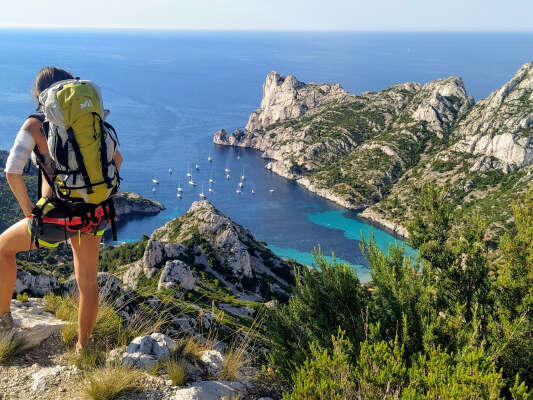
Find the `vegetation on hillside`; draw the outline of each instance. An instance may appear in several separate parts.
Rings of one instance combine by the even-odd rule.
[[[415,205],[415,216],[409,227],[411,244],[419,250],[418,260],[413,260],[404,256],[403,249],[391,246],[387,255],[379,250],[372,239],[362,245],[371,265],[372,283],[361,286],[355,272],[335,261],[329,263],[316,254],[317,270],[297,270],[298,280],[289,304],[280,305],[269,313],[267,323],[273,347],[269,357],[271,369],[286,385],[285,400],[354,399],[529,399],[533,396],[533,356],[533,189],[513,205],[514,225],[500,242],[501,258],[494,262],[489,259],[486,233],[487,221],[477,214],[460,226],[453,226],[454,209],[446,199],[446,192],[438,186],[426,185],[422,189]]]

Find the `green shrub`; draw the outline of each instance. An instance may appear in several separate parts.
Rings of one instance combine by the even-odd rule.
[[[340,331],[337,337],[331,336],[331,351],[320,347],[316,342],[310,345],[311,356],[297,370],[293,376],[294,386],[292,392],[283,395],[283,400],[345,400],[354,399],[355,391],[354,369],[350,362],[350,356],[353,352],[352,346],[349,340],[344,337],[344,332]]]
[[[315,342],[317,346],[326,349],[331,347],[331,336],[336,334],[339,327],[346,332],[346,336],[354,345],[353,359],[358,352],[358,345],[364,336],[363,312],[366,306],[367,296],[366,291],[361,287],[356,273],[350,266],[339,263],[334,259],[330,262],[326,261],[320,252],[316,252],[315,259],[317,268],[311,270],[306,267],[295,268],[296,285],[288,304],[279,306],[269,311],[267,318],[267,331],[273,343],[273,348],[269,355],[272,365],[286,377],[290,377],[294,367],[303,363],[309,354],[311,343]]]
[[[365,400],[398,399],[406,383],[407,373],[407,368],[404,361],[403,346],[399,345],[397,341],[381,341],[375,344],[370,344],[366,341],[362,343],[356,370],[356,377],[358,384],[357,391],[358,399]]]

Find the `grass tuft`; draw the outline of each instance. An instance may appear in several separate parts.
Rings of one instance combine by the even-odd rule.
[[[140,372],[135,370],[123,368],[114,368],[99,368],[88,373],[85,380],[82,385],[82,394],[85,399],[98,400],[112,400],[123,394],[139,390],[139,383],[141,376]]]
[[[183,386],[187,382],[188,378],[187,370],[184,365],[180,362],[173,360],[168,360],[166,363],[167,372],[174,386]]]
[[[77,324],[72,322],[66,324],[61,327],[61,336],[63,341],[68,348],[72,348],[76,345],[78,333],[77,328]]]
[[[92,343],[91,345],[77,353],[73,350],[67,355],[67,359],[68,359],[70,363],[76,365],[80,370],[89,371],[105,366],[106,357],[106,353],[102,349]]]
[[[14,336],[14,331],[11,331],[0,335],[0,362],[4,362],[10,359],[17,354],[18,354],[26,342],[23,336]]]

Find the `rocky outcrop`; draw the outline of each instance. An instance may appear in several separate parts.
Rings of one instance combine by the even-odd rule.
[[[533,63],[527,63],[504,85],[486,98],[478,102],[468,115],[459,125],[453,134],[461,140],[455,145],[454,150],[490,157],[494,157],[503,162],[502,166],[503,170],[520,168],[533,163]]]
[[[309,190],[347,208],[362,211],[361,216],[402,236],[408,235],[405,227],[411,214],[408,209],[416,197],[421,183],[430,182],[448,185],[458,205],[464,197],[469,201],[479,201],[488,195],[498,199],[498,173],[517,173],[514,196],[525,190],[533,159],[533,63],[527,63],[504,86],[476,104],[467,93],[461,78],[452,77],[421,84],[410,82],[394,86],[378,92],[365,92],[358,96],[347,93],[335,85],[304,84],[291,76],[285,77],[271,72],[264,83],[261,107],[252,114],[245,128],[229,133],[222,129],[214,134],[214,143],[254,148],[267,159],[266,168],[288,179],[294,180]],[[491,211],[502,224],[508,217],[502,209]],[[512,201],[511,191],[500,194]],[[514,177],[507,177],[508,182],[514,181]]]
[[[23,303],[16,300],[11,300],[11,313],[17,330],[14,332],[17,337],[22,338],[22,345],[18,351],[27,350],[37,346],[54,334],[59,334],[61,328],[66,322],[56,319],[52,313],[45,311],[43,299],[31,298]]]
[[[155,365],[158,359],[168,356],[172,348],[177,343],[169,337],[160,333],[154,333],[148,336],[136,337],[127,347],[121,358],[121,364],[127,367],[149,370]]]
[[[349,208],[356,209],[365,208],[379,201],[395,180],[417,161],[419,155],[434,137],[443,138],[460,118],[471,108],[474,102],[467,94],[462,79],[454,77],[436,80],[423,85],[411,82],[394,86],[380,92],[368,92],[358,96],[346,93],[337,85],[304,84],[292,77],[284,79],[278,73],[270,73],[264,85],[262,107],[253,113],[246,127],[229,134],[224,129],[215,133],[214,142],[218,144],[251,147],[261,151],[262,156],[269,159],[266,168],[286,178],[295,180],[309,190]]]
[[[240,394],[247,388],[243,383],[238,382],[220,381],[201,381],[199,382],[195,382],[182,389],[177,390],[171,400],[214,400],[227,399],[240,398]]]
[[[293,75],[284,76],[274,71],[268,74],[263,85],[263,95],[260,108],[254,111],[250,116],[247,124],[245,130],[249,132],[262,130],[275,123],[290,118],[297,118],[304,114],[309,110],[333,101],[343,101],[349,94],[338,84],[333,85],[325,84],[306,84],[297,80],[297,78]]]
[[[147,244],[142,260],[132,265],[121,277],[126,285],[135,286],[141,274],[150,279],[160,272],[158,289],[172,287],[182,290],[193,290],[197,279],[191,269],[200,269],[210,274],[234,293],[244,297],[252,295],[256,300],[266,297],[287,296],[293,281],[292,265],[282,260],[254,238],[247,229],[235,223],[215,209],[209,201],[198,201],[193,203],[186,214],[167,223],[153,232]]]
[[[129,192],[120,192],[114,197],[114,201],[116,212],[118,218],[126,218],[133,215],[155,215],[166,208],[160,203],[156,201],[142,197],[138,194]]]
[[[35,275],[23,270],[19,269],[18,268],[14,291],[15,294],[27,292],[35,296],[43,296],[59,288],[60,284],[55,276],[46,274],[37,274]]]

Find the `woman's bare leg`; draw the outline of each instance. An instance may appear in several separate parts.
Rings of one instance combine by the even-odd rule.
[[[73,252],[75,274],[79,291],[78,330],[78,341],[76,345],[77,350],[85,348],[95,325],[98,308],[98,292],[97,277],[99,258],[99,247],[101,236],[85,235],[81,235],[81,245],[78,241],[78,235],[70,239]]]
[[[30,237],[27,226],[27,220],[25,219],[16,223],[4,231],[0,236],[0,317],[10,311],[10,305],[16,280],[17,269],[15,256],[18,252],[30,249]]]

